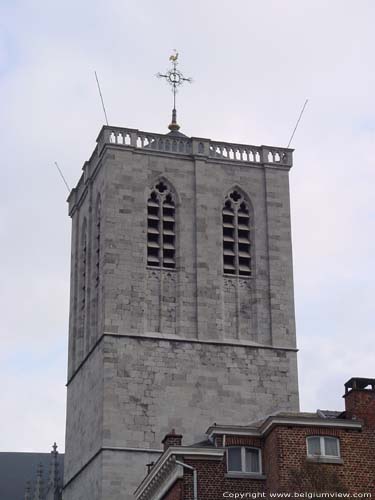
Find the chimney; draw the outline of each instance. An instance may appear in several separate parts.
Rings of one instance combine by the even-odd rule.
[[[162,443],[164,446],[164,451],[168,449],[169,447],[174,446],[181,446],[183,436],[180,434],[176,434],[175,429],[172,429],[172,431],[166,435],[162,441]]]
[[[345,393],[343,397],[345,398],[345,408],[346,418],[363,420],[366,426],[375,428],[375,379],[354,377],[345,383]]]
[[[151,462],[146,464],[147,470],[147,475],[150,474],[151,471],[155,463],[156,462]]]

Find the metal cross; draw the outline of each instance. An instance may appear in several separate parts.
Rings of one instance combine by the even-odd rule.
[[[192,83],[192,78],[187,78],[177,69],[179,53],[174,48],[174,53],[168,59],[172,62],[172,69],[167,70],[165,74],[159,73],[158,72],[156,76],[159,78],[165,78],[166,82],[172,87],[173,96],[173,100],[172,121],[168,128],[172,131],[178,131],[180,127],[177,123],[176,114],[176,95],[178,88],[185,82]]]

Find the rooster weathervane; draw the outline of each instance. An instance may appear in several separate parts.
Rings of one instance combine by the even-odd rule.
[[[167,70],[165,74],[159,72],[156,76],[159,78],[165,78],[166,82],[172,87],[173,96],[173,100],[172,121],[168,128],[172,131],[177,132],[180,127],[177,123],[176,100],[176,95],[179,87],[185,82],[192,83],[192,78],[187,78],[177,69],[179,54],[174,48],[174,53],[169,57],[169,61],[173,64],[171,69]]]

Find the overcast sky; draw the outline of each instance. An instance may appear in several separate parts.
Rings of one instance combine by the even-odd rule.
[[[71,186],[77,182],[84,161],[89,158],[104,120],[94,76],[98,71],[110,124],[157,132],[167,132],[172,96],[166,84],[153,76],[169,67],[168,58],[174,47],[180,51],[180,69],[195,80],[178,94],[179,121],[185,134],[250,144],[286,145],[306,97],[310,100],[292,145],[296,149],[291,177],[291,190],[296,309],[301,407],[304,411],[318,408],[343,409],[343,383],[352,376],[374,376],[374,257],[375,109],[374,32],[375,4],[373,0],[242,0],[160,1],[96,0],[34,1],[0,0],[0,116],[1,160],[0,179],[1,284],[0,419],[1,436],[0,451],[46,451],[54,440],[64,447],[70,248],[70,220],[67,214],[66,189],[53,164],[57,160]]]

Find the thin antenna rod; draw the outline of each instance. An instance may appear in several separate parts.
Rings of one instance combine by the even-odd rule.
[[[55,161],[54,163],[58,170],[62,179],[65,184],[65,186],[66,186],[69,193],[71,192],[71,189],[70,189],[68,184],[60,168],[59,167],[58,163]]]
[[[300,113],[299,117],[295,126],[292,134],[288,143],[287,147],[288,149],[291,143],[298,126],[305,109],[308,102],[308,99],[306,99],[302,109]]]
[[[96,80],[99,93],[100,96],[103,109],[107,126],[109,125],[106,111],[102,94],[98,78],[96,71],[94,71]]]

